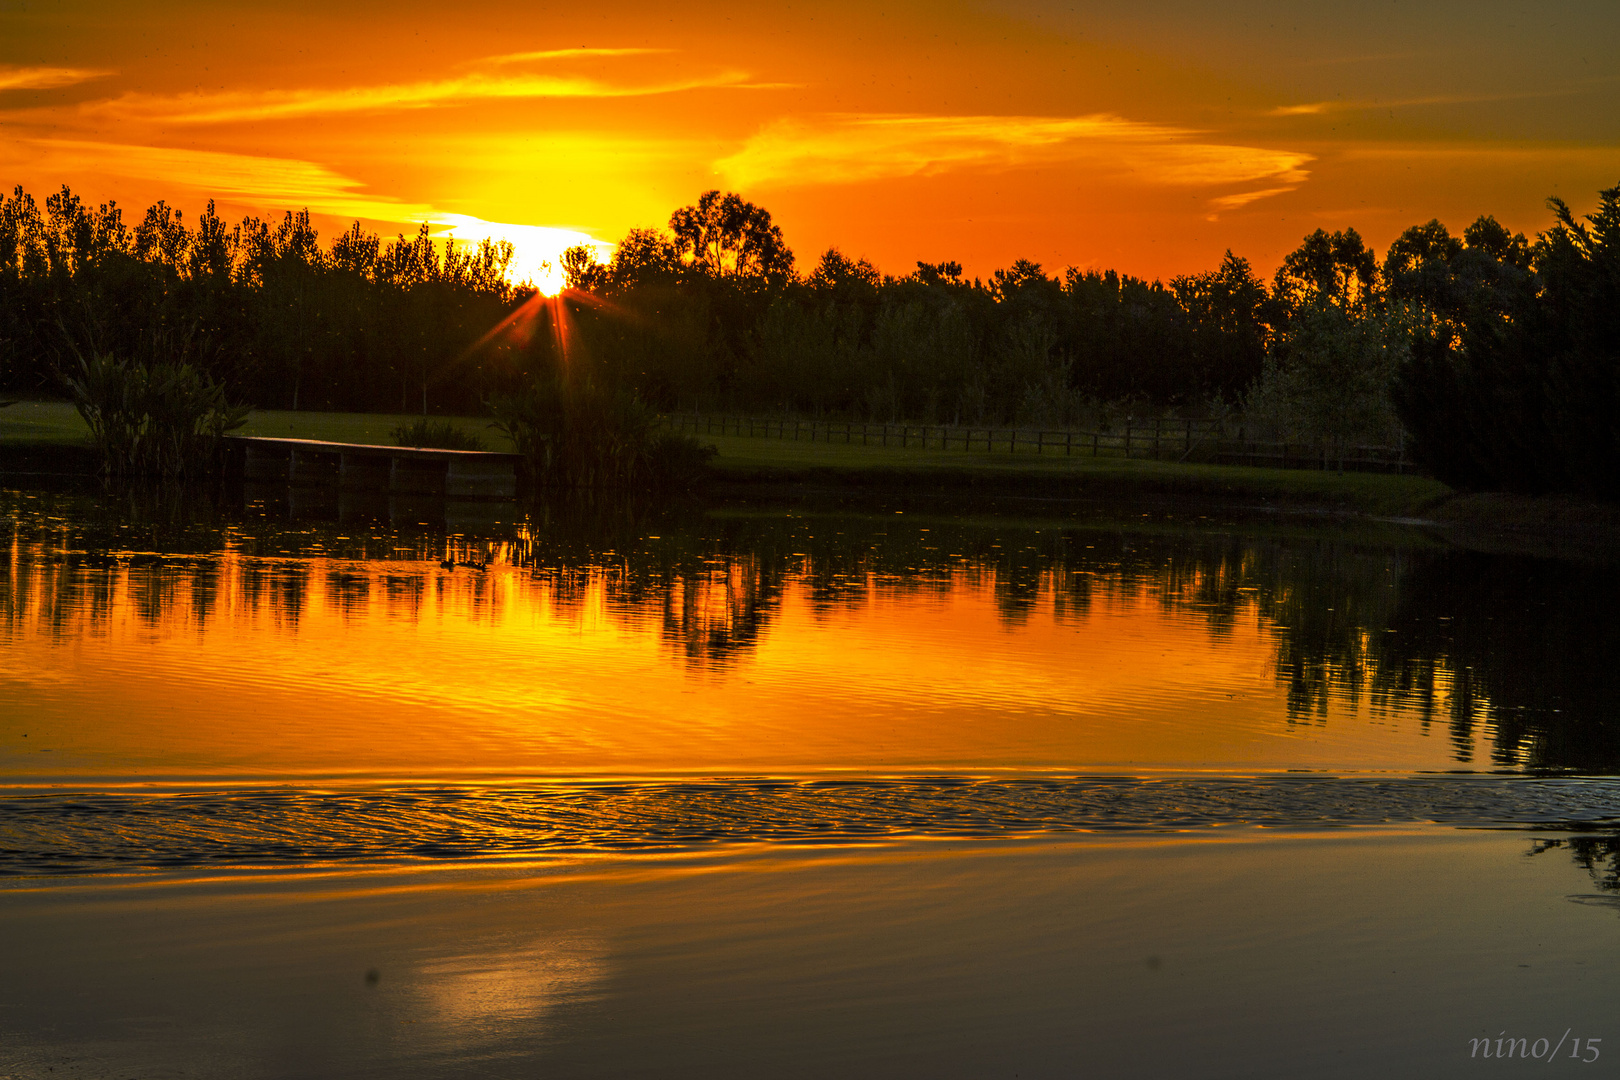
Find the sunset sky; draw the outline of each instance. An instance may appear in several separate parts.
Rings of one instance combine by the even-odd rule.
[[[709,187],[735,190],[770,209],[806,271],[829,244],[902,275],[918,260],[959,260],[980,276],[1017,258],[1160,277],[1212,268],[1229,247],[1267,272],[1312,229],[1355,226],[1381,251],[1402,228],[1437,216],[1457,230],[1484,211],[1529,234],[1546,227],[1549,194],[1589,211],[1598,189],[1620,184],[1620,5],[1610,0],[1457,0],[1353,4],[1273,0],[1096,2],[744,4],[730,3],[265,3],[248,10],[225,4],[0,0],[0,178],[42,198],[65,182],[91,202],[116,197],[132,224],[159,197],[193,215],[213,196],[228,216],[309,207],[326,236],[354,217],[389,235],[426,219],[463,237],[509,235],[530,261],[582,237],[611,243],[634,225],[659,225]]]

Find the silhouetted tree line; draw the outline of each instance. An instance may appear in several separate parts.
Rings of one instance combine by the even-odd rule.
[[[870,263],[832,248],[802,277],[767,212],[733,195],[708,192],[695,206],[675,212],[668,231],[632,229],[605,265],[583,247],[564,253],[563,268],[568,285],[608,302],[575,309],[588,354],[666,409],[685,405],[939,423],[1074,423],[1094,417],[1101,403],[1164,407],[1236,400],[1261,372],[1270,316],[1267,290],[1246,261],[1229,254],[1218,270],[1161,284],[1124,275],[1071,269],[1056,277],[1022,259],[986,280],[966,279],[959,263],[921,263],[906,277],[882,276]]]
[[[186,364],[221,384],[232,398],[269,408],[477,412],[483,394],[517,385],[508,345],[497,341],[471,354],[467,350],[520,299],[506,274],[513,255],[510,244],[485,242],[470,247],[432,241],[426,229],[386,242],[357,224],[323,246],[306,212],[287,213],[278,224],[250,217],[228,226],[212,204],[188,227],[181,212],[159,202],[132,229],[115,203],[87,206],[66,187],[39,204],[19,187],[9,199],[0,194],[0,385],[16,390],[59,391],[80,357],[104,356],[141,365]]]
[[[1437,219],[1404,231],[1381,262],[1354,229],[1313,232],[1285,259],[1269,287],[1230,251],[1215,271],[1161,283],[1071,268],[1056,277],[1024,259],[982,281],[964,279],[959,263],[921,264],[905,277],[882,276],[868,263],[831,248],[801,277],[765,210],[716,191],[672,217],[669,231],[634,230],[605,265],[581,247],[563,258],[569,284],[608,302],[582,309],[581,336],[595,360],[667,409],[688,401],[708,406],[939,423],[1107,424],[1110,413],[1159,410],[1241,415],[1250,433],[1336,445],[1409,443],[1416,458],[1456,487],[1620,494],[1620,188],[1601,192],[1599,210],[1582,223],[1556,198],[1554,226],[1532,243],[1483,215],[1456,238]]]
[[[1441,478],[1459,487],[1540,492],[1575,491],[1610,499],[1620,498],[1620,186],[1601,192],[1598,211],[1580,222],[1561,199],[1550,200],[1556,223],[1532,245],[1498,228],[1470,227],[1460,242],[1435,223],[1406,233],[1391,252],[1391,292],[1403,303],[1414,324],[1412,356],[1399,370],[1393,388],[1395,402],[1418,455]]]
[[[21,189],[0,203],[0,380],[13,388],[58,386],[69,350],[186,361],[258,406],[470,412],[541,383],[633,396],[657,409],[696,407],[963,424],[1105,425],[1118,412],[1240,413],[1250,433],[1336,444],[1409,442],[1416,457],[1456,486],[1620,495],[1620,452],[1614,419],[1620,400],[1620,187],[1601,193],[1599,210],[1583,222],[1554,199],[1555,224],[1532,243],[1484,215],[1456,238],[1437,220],[1405,230],[1381,262],[1354,229],[1312,232],[1267,285],[1230,251],[1216,270],[1163,282],[1071,268],[1055,276],[1029,260],[970,281],[957,263],[923,263],[899,278],[832,248],[804,275],[766,209],[714,190],[672,215],[667,229],[631,229],[605,264],[582,246],[561,257],[569,292],[553,305],[508,282],[511,246],[486,242],[473,249],[432,242],[426,229],[385,243],[356,224],[323,248],[305,211],[273,225],[250,217],[228,228],[210,206],[192,228],[161,202],[130,230],[113,204],[87,208],[65,188],[40,209]]]

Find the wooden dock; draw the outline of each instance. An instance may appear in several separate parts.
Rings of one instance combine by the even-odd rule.
[[[509,453],[387,446],[259,436],[225,436],[226,448],[238,462],[242,478],[252,481],[280,481],[299,486],[316,485],[387,492],[391,494],[436,496],[452,499],[513,499],[517,493],[517,469],[522,456]]]

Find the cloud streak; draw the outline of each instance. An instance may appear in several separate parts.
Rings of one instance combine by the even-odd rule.
[[[1310,154],[1205,141],[1191,131],[1101,114],[1077,117],[985,116],[842,115],[811,122],[784,120],[769,125],[747,141],[740,151],[717,162],[716,169],[735,187],[861,182],[965,169],[1001,169],[1030,165],[1070,165],[1097,175],[1167,186],[1216,187],[1267,182],[1265,190],[1223,197],[1230,208],[1295,187],[1306,179]]]
[[[510,273],[514,280],[561,288],[559,253],[579,243],[593,248],[605,260],[613,247],[581,230],[490,221],[364,191],[364,185],[319,164],[302,160],[76,140],[32,139],[0,147],[0,166],[10,165],[21,156],[37,167],[155,182],[192,189],[199,195],[273,211],[309,209],[315,215],[401,224],[430,223],[433,237],[474,244],[483,239],[512,241],[517,252]]]
[[[34,171],[66,176],[97,174],[187,187],[207,196],[275,209],[309,209],[315,213],[341,217],[400,222],[430,220],[435,217],[431,207],[364,192],[364,185],[314,162],[208,151],[58,139],[20,140],[12,146],[23,151]],[[5,164],[10,155],[0,154],[0,164]]]
[[[592,78],[535,74],[496,75],[479,73],[449,79],[349,88],[247,91],[161,96],[132,93],[84,107],[86,111],[124,120],[141,119],[183,124],[204,124],[293,119],[321,115],[436,108],[480,101],[549,98],[615,98],[660,95],[710,88],[759,88],[750,83],[748,73],[732,70],[687,79],[637,84],[615,83]]]
[[[1444,94],[1386,100],[1372,99],[1344,101],[1324,101],[1281,106],[1269,110],[1266,115],[1277,117],[1312,115],[1335,112],[1445,105],[1489,104],[1494,103],[1568,97],[1600,91],[1618,80],[1605,78],[1595,78],[1582,81],[1577,85],[1548,90],[1513,93],[1479,94]]]
[[[1295,189],[1291,187],[1276,187],[1252,191],[1243,192],[1212,198],[1209,205],[1215,213],[1239,209],[1259,199],[1289,193]]]
[[[0,90],[30,90],[53,89],[95,80],[117,74],[108,70],[55,67],[16,67],[0,65]]]
[[[512,53],[486,57],[481,63],[498,65],[541,61],[670,54],[676,50],[665,48],[637,47],[577,47]]]

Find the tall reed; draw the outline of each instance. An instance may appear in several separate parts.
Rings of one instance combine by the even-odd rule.
[[[251,408],[229,404],[223,388],[190,363],[133,361],[98,352],[78,357],[78,371],[63,378],[76,408],[89,427],[105,473],[114,477],[143,476],[179,479],[215,471],[219,463],[221,436],[243,425]]]

